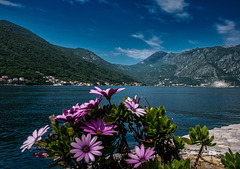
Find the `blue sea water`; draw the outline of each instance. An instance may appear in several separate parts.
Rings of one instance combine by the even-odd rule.
[[[38,129],[50,123],[48,117],[53,114],[57,115],[62,113],[62,109],[68,109],[77,103],[87,102],[98,97],[94,94],[89,94],[89,90],[94,88],[91,86],[87,87],[73,86],[0,86],[0,117],[1,121],[0,126],[0,169],[10,169],[14,168],[23,169],[45,169],[52,162],[44,159],[34,158],[32,154],[34,150],[21,153],[19,148],[26,139],[31,134],[34,129]],[[205,125],[210,129],[227,125],[240,123],[240,88],[199,88],[177,87],[125,87],[126,89],[116,94],[112,98],[112,102],[118,104],[124,96],[128,96],[133,97],[137,95],[142,98],[140,103],[147,106],[146,98],[152,107],[163,105],[166,109],[168,118],[173,118],[173,122],[179,126],[175,135],[188,135],[189,127],[193,127],[198,124]],[[101,89],[109,88],[105,86]]]

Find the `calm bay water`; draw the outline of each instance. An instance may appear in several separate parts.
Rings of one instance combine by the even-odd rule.
[[[32,157],[33,152],[26,151],[22,154],[19,148],[26,139],[31,134],[34,129],[38,129],[50,123],[48,117],[53,114],[57,115],[62,113],[62,109],[68,109],[77,103],[87,102],[98,97],[94,94],[89,94],[89,90],[94,88],[92,87],[64,86],[0,86],[0,117],[1,121],[0,126],[0,168],[7,169],[17,168],[20,169],[43,169],[47,168],[51,161]],[[112,98],[112,102],[118,104],[124,96],[134,97],[136,95],[143,98],[140,102],[143,106],[147,104],[144,98],[146,97],[152,107],[163,105],[166,109],[168,118],[173,118],[174,122],[178,127],[176,134],[181,136],[188,134],[189,127],[193,127],[198,124],[205,125],[210,129],[227,125],[240,123],[240,88],[192,88],[170,87],[125,87],[126,89],[116,94]],[[109,87],[99,87],[105,89]]]

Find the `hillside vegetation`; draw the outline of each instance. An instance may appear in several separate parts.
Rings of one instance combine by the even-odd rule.
[[[72,49],[51,44],[30,31],[24,28],[7,21],[2,20],[0,23],[0,77],[6,75],[10,78],[19,77],[24,77],[27,79],[26,84],[50,84],[42,76],[52,76],[58,79],[69,82],[74,81],[96,84],[133,85],[137,81],[147,85],[172,86],[217,86],[222,84],[226,86],[240,86],[240,45],[229,47],[224,47],[220,46],[212,47],[198,48],[178,53],[172,53],[161,51],[155,53],[144,60],[134,65],[129,66],[112,64],[104,60],[91,51],[81,48]]]
[[[112,84],[122,84],[122,82],[131,83],[136,82],[133,78],[113,70],[110,71],[94,63],[94,59],[91,63],[90,61],[83,59],[85,54],[90,51],[81,48],[82,53],[73,53],[78,49],[66,49],[53,45],[26,29],[16,25],[7,21],[2,20],[0,23],[0,74],[1,76],[5,75],[11,78],[24,76],[27,79],[29,84],[45,84],[46,79],[42,79],[43,74],[46,76],[53,76],[56,78],[67,81],[75,81],[91,83],[95,83],[100,82],[101,84],[105,84],[105,82]]]

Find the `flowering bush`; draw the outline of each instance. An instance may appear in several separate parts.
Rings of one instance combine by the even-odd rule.
[[[174,161],[174,164],[183,163],[186,165],[190,164],[183,161],[179,162],[180,158],[179,154],[180,150],[184,148],[184,141],[179,137],[173,135],[177,128],[176,124],[172,124],[172,120],[168,119],[164,107],[155,108],[147,107],[143,108],[140,104],[140,98],[135,97],[133,98],[126,97],[117,105],[111,103],[111,96],[125,88],[102,90],[96,86],[96,90],[91,90],[90,93],[100,95],[98,99],[92,100],[88,103],[84,103],[79,106],[78,103],[69,110],[64,109],[62,115],[50,116],[52,127],[51,133],[44,139],[41,138],[49,129],[48,125],[38,131],[36,129],[27,139],[20,148],[23,151],[30,148],[34,145],[43,151],[33,153],[34,157],[52,159],[53,163],[50,168],[58,165],[64,168],[86,168],[90,167],[95,168],[136,168],[140,167],[147,168],[161,168],[164,164],[169,165]],[[135,140],[139,146],[135,146],[135,151],[130,149],[126,138],[128,133],[132,133]],[[107,99],[109,104],[101,106],[99,105],[103,98]]]

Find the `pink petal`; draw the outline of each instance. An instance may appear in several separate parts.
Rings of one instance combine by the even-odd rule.
[[[138,156],[140,156],[140,150],[138,146],[135,146],[135,151]]]
[[[108,135],[112,136],[114,134],[110,134],[112,133],[108,131],[103,131],[101,135]]]
[[[72,157],[76,158],[80,157],[83,153],[84,152],[78,152]]]
[[[144,156],[145,150],[145,148],[143,144],[141,144],[140,153],[139,158],[140,156],[140,158]]]
[[[80,161],[84,158],[85,154],[84,152],[81,156],[76,159],[77,163],[78,162]]]
[[[86,141],[85,140],[86,136],[83,134],[81,137],[81,141],[82,139],[81,144],[82,146],[86,145]]]
[[[32,143],[27,143],[29,144],[25,144],[20,147],[20,149],[25,148],[26,148]]]
[[[105,124],[102,122],[101,122],[98,129],[103,130],[101,131],[105,130],[105,125],[107,124]]]
[[[102,123],[102,119],[99,117],[97,120],[97,128],[99,128],[100,127]]]
[[[46,133],[49,128],[47,124],[45,127],[39,129],[38,134],[38,136],[41,136]]]
[[[137,156],[130,153],[129,152],[128,156],[133,159],[138,160],[140,159],[137,157]]]
[[[100,88],[96,87],[94,88],[98,90],[90,90],[90,94],[91,93],[102,95],[102,92],[101,94],[102,90]]]
[[[141,164],[141,162],[140,162],[136,164],[135,163],[134,168],[135,168],[139,167]]]
[[[127,159],[127,161],[126,159],[127,163],[133,164],[134,163],[138,163],[139,161],[140,160]]]
[[[88,153],[85,153],[85,160],[88,164],[89,160],[89,156]]]
[[[86,141],[86,145],[89,145],[91,140],[91,134],[87,134],[87,136],[85,140]]]
[[[102,93],[95,90],[90,90],[89,94],[90,93],[102,95]]]
[[[124,103],[127,108],[131,109],[133,107],[130,103],[125,101]]]
[[[105,94],[110,96],[111,94],[112,96],[112,92],[114,95],[114,92],[115,94],[114,89],[109,88],[104,91]]]
[[[90,147],[92,147],[92,145],[96,142],[97,138],[97,136],[96,136],[94,137],[93,137],[89,144]]]
[[[152,158],[150,156],[154,154],[156,152],[152,150],[154,149],[154,147],[152,148],[150,148],[150,147],[146,149],[145,157],[148,159]]]
[[[37,130],[34,130],[32,134],[34,138],[37,138]]]
[[[92,135],[97,135],[95,131],[88,129],[84,129],[84,131],[90,133]]]
[[[63,110],[63,115],[65,115],[65,116],[69,114],[68,110],[64,109]]]
[[[102,143],[102,141],[99,141],[95,143],[90,147],[95,147],[101,145]],[[96,137],[96,136],[95,135],[95,137]]]
[[[77,143],[78,144],[82,143],[81,142],[81,140],[77,137],[76,136],[75,140]]]
[[[92,146],[91,151],[95,151],[100,150],[104,148],[103,146],[95,146],[97,147],[93,147]]]
[[[91,151],[92,154],[99,156],[101,156],[103,154],[99,151]]]
[[[88,122],[84,122],[85,125],[89,128],[95,130],[94,125]],[[91,118],[91,120],[92,120],[92,119]],[[82,127],[81,126],[81,128],[82,128]]]
[[[72,147],[81,149],[83,147],[78,144],[74,142],[72,142],[71,145]]]
[[[89,120],[91,121],[92,125],[93,127],[94,125],[94,129],[97,129],[98,128],[97,123],[94,119]]]
[[[31,148],[34,143],[30,143],[28,146],[28,150]]]
[[[21,152],[24,152],[25,150],[28,146],[27,146],[23,148]]]
[[[82,150],[79,149],[72,149],[71,148],[70,153],[77,153]]]
[[[97,89],[97,91],[101,92],[102,90],[98,87],[95,86],[95,89]]]
[[[124,90],[126,88],[120,88],[116,91],[118,92]]]
[[[95,161],[95,157],[90,153],[88,153],[89,156],[92,162],[93,161],[94,162]]]
[[[35,138],[32,136],[28,136],[27,140],[24,142],[28,141],[29,142],[35,142]]]

